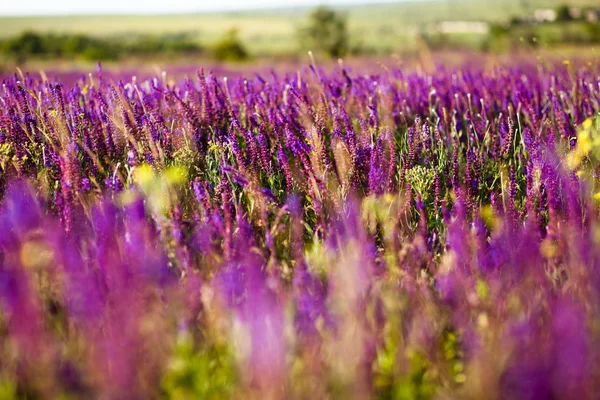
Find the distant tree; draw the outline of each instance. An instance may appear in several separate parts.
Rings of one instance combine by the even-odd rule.
[[[119,44],[102,41],[95,41],[88,46],[81,52],[81,56],[84,60],[97,62],[95,61],[115,60],[119,59],[121,50]]]
[[[35,32],[24,32],[22,34],[7,41],[4,46],[4,50],[7,54],[16,58],[19,62],[23,62],[29,56],[36,56],[43,55],[46,51],[43,37]]]
[[[239,38],[238,31],[237,29],[231,29],[220,39],[216,43],[213,48],[214,56],[218,61],[232,61],[236,62],[246,60],[248,57],[248,53]]]
[[[556,8],[556,21],[561,22],[571,21],[573,19],[570,12],[569,7],[569,6],[563,4]]]
[[[184,33],[179,34],[174,34],[166,36],[163,38],[165,45],[165,50],[172,53],[187,54],[198,54],[203,51],[202,47],[197,43],[195,39],[188,34]]]
[[[77,34],[76,35],[68,36],[60,38],[56,38],[56,41],[62,42],[61,51],[63,55],[69,56],[73,56],[78,55],[84,52],[93,45],[93,40],[85,35]]]
[[[128,50],[133,53],[140,54],[153,54],[165,51],[166,40],[158,36],[152,35],[140,35],[131,42],[128,46]]]
[[[348,37],[347,33],[346,20],[344,16],[329,8],[325,7],[318,7],[309,14],[307,25],[301,28],[298,32],[300,43],[304,49],[310,50],[327,54],[332,57],[339,57],[345,55],[348,51]]]
[[[523,25],[525,22],[522,18],[514,16],[510,18],[509,22],[509,26],[516,26]]]

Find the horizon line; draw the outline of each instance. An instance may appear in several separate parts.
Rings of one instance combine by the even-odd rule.
[[[60,12],[54,13],[50,12],[36,13],[12,13],[6,14],[0,13],[0,18],[31,18],[78,17],[141,17],[164,16],[209,15],[222,14],[220,15],[235,14],[242,14],[258,12],[266,13],[273,12],[273,13],[300,10],[307,10],[322,6],[333,8],[358,8],[367,6],[402,5],[413,3],[428,2],[445,2],[453,0],[378,0],[371,2],[367,0],[354,1],[350,0],[337,1],[333,0],[333,3],[327,4],[320,2],[310,5],[305,4],[293,5],[271,6],[267,5],[263,6],[244,6],[233,8],[226,8],[210,10],[196,9],[178,10],[170,12],[170,10],[141,12],[136,11],[111,12],[90,10],[86,11]]]

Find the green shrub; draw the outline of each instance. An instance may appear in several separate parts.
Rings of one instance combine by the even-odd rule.
[[[349,48],[348,43],[348,37],[345,17],[331,9],[324,7],[318,7],[311,12],[309,16],[307,25],[298,30],[298,38],[302,47],[307,50],[326,54],[332,57],[340,57],[348,53]]]
[[[559,22],[564,22],[573,20],[570,13],[569,6],[563,4],[556,8],[556,21]]]
[[[23,33],[19,36],[8,40],[4,45],[4,52],[8,55],[14,57],[20,61],[24,61],[28,56],[35,55],[41,55],[45,53],[44,39],[37,33],[28,31]]]
[[[238,30],[236,29],[232,29],[225,34],[213,47],[213,54],[215,58],[220,61],[230,61],[237,62],[246,60],[249,56],[247,51],[239,39]]]
[[[89,45],[83,50],[81,54],[81,58],[87,61],[96,61],[115,60],[119,58],[120,52],[116,46],[112,46],[108,43],[102,42],[98,42]]]

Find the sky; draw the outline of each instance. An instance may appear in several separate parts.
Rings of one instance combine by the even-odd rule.
[[[230,11],[285,7],[346,4],[357,3],[361,4],[370,3],[392,2],[395,0],[0,0],[0,16],[37,15],[91,14],[153,14],[199,12]]]

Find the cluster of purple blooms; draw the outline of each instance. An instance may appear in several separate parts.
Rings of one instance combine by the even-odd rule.
[[[596,191],[600,168],[588,141],[579,144],[578,131],[600,112],[600,68],[584,63],[549,65],[520,61],[518,65],[417,71],[386,69],[365,75],[346,67],[327,71],[310,67],[289,74],[261,73],[228,80],[201,71],[194,77],[172,80],[165,74],[145,81],[111,79],[100,69],[68,86],[35,74],[4,77],[0,89],[0,398],[245,398],[520,399],[597,398],[600,393],[600,222]]]

